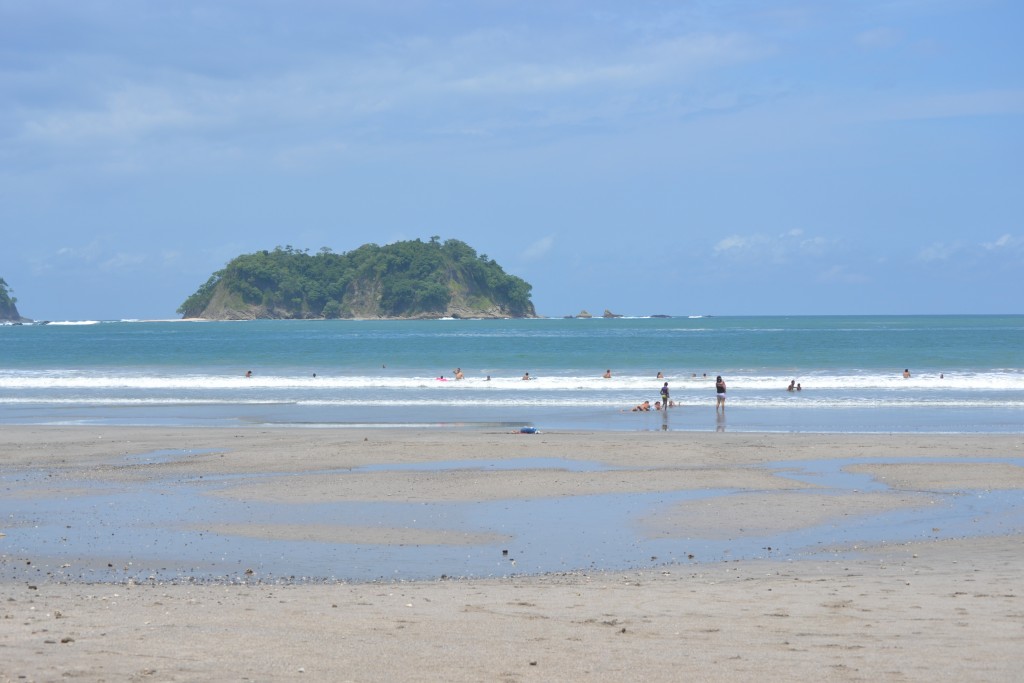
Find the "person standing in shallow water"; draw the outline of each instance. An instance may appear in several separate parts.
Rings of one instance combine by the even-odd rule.
[[[724,415],[726,392],[726,384],[721,375],[716,377],[716,414],[720,410]]]
[[[668,409],[670,395],[668,382],[665,382],[662,387],[660,391],[663,406]]]

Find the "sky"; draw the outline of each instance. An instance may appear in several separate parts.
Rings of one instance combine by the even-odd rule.
[[[1024,4],[1016,0],[699,0],[615,2],[600,0],[353,1],[280,0],[0,0],[0,268],[22,315],[39,320],[170,319],[184,300],[234,256],[279,246],[340,252],[407,239],[460,239],[531,284],[538,314],[731,315],[1023,313],[1024,303]]]

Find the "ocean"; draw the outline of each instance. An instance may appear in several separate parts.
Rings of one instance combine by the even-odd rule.
[[[92,321],[0,326],[0,424],[362,427],[517,430],[523,429],[885,433],[1024,433],[1024,316],[956,316],[673,317],[667,318],[371,321]],[[676,407],[664,412],[633,413],[632,407],[647,399],[653,404],[666,380]],[[728,387],[725,415],[715,413],[714,378],[722,374]],[[786,391],[793,380],[802,391]],[[453,379],[457,367],[466,378]]]

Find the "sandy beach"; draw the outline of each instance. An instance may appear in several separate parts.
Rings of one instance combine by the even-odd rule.
[[[83,427],[3,427],[0,438],[0,680],[410,680],[414,681],[623,680],[1017,680],[1024,632],[1024,440],[1018,435],[888,435],[557,432],[530,435],[476,431]],[[609,513],[551,518],[549,524],[588,538],[612,518],[621,518],[621,537],[628,548],[600,551],[631,567],[611,569],[595,554],[582,566],[533,574],[530,558],[553,556],[551,543],[497,517],[468,521],[450,512],[561,503],[596,499]],[[352,546],[412,553],[430,580],[353,580],[341,566],[331,580],[288,580],[279,570],[311,556]],[[445,511],[427,523],[355,515],[393,503]],[[464,571],[451,559],[483,550],[492,555],[493,577]],[[254,549],[286,544],[292,557],[264,559]],[[236,554],[203,555],[208,540]],[[184,571],[167,556],[193,552]],[[647,557],[650,547],[671,549],[671,556]]]

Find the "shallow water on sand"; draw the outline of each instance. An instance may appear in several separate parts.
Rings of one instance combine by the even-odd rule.
[[[787,532],[747,535],[730,528],[697,537],[649,538],[638,522],[686,501],[709,501],[745,492],[723,489],[519,499],[479,502],[405,503],[376,502],[270,503],[208,495],[252,475],[124,483],[91,480],[57,480],[44,469],[3,474],[0,483],[10,493],[1,504],[5,537],[0,538],[0,576],[5,579],[105,582],[142,581],[386,581],[645,568],[754,558],[793,559],[865,545],[1024,532],[1024,496],[1019,490],[927,492],[927,505],[845,516]],[[488,542],[467,544],[353,543],[264,539],[204,531],[208,526],[225,524],[359,527],[448,532],[453,537],[486,535]],[[894,460],[862,459],[772,463],[763,467],[781,476],[816,485],[813,490],[785,492],[790,496],[890,491],[883,481],[843,469],[852,464],[886,463]],[[579,472],[609,470],[603,463],[526,458],[517,460],[440,462],[423,465],[379,465],[344,471],[374,471],[480,469],[556,469]],[[125,466],[187,458],[196,453],[170,450],[125,456],[111,464]],[[1021,458],[942,460],[952,462],[1024,464]],[[900,459],[900,463],[927,463],[932,459]]]

